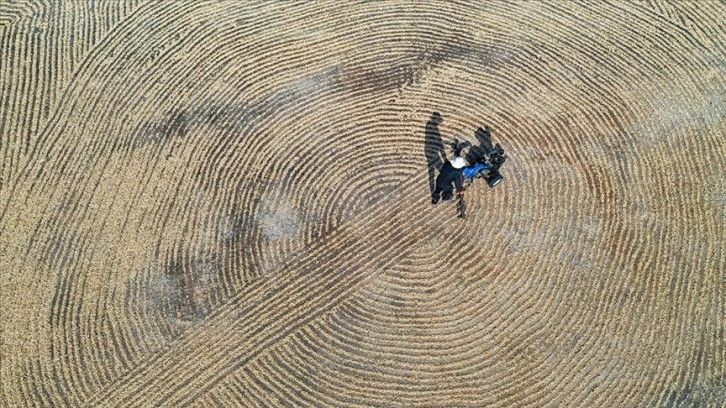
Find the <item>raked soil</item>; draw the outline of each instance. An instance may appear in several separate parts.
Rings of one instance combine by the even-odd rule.
[[[724,407],[726,403],[726,4],[715,1],[386,2],[116,1],[37,1],[0,1],[0,406],[137,407],[165,406]],[[454,139],[476,142],[475,129],[485,126],[507,152],[503,183],[492,189],[479,179],[466,191],[468,218],[460,220],[454,203],[431,204],[429,182]]]

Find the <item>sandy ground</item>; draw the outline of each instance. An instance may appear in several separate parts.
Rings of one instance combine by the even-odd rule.
[[[152,2],[128,0],[50,3],[31,1],[0,2],[0,248],[1,406],[620,406],[723,407],[726,403],[726,25],[726,6],[718,2],[433,2],[411,6],[408,2]],[[503,182],[492,190],[479,180],[467,191],[468,219],[458,220],[455,204],[430,205],[429,166],[431,154],[452,154],[430,137],[476,141],[474,130],[486,124],[507,152]],[[440,112],[444,122],[431,127],[431,113]]]

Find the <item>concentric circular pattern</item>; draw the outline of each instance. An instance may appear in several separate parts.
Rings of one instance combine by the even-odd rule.
[[[0,269],[2,273],[2,406],[576,406],[726,406],[726,109],[726,7],[720,2],[548,2],[323,3],[177,2],[67,2],[60,5],[21,1],[0,5],[0,72],[4,104],[0,110]],[[428,169],[439,131],[445,143],[456,137],[476,141],[473,130],[486,124],[508,153],[503,182],[493,190],[478,181],[467,191],[468,219],[458,220],[454,204],[429,205]],[[436,110],[445,118],[438,126],[429,120]]]

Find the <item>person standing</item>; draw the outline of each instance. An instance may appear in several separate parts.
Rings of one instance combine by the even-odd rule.
[[[456,187],[457,194],[462,194],[463,190],[461,169],[467,165],[466,160],[462,157],[458,156],[450,161],[446,161],[441,168],[439,174],[436,179],[436,184],[432,199],[432,204],[437,205],[441,198],[445,202],[453,200],[453,191]]]

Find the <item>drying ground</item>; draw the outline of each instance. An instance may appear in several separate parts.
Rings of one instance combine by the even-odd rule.
[[[0,138],[1,404],[5,406],[538,406],[723,406],[726,402],[726,136],[725,112],[726,6],[721,2],[429,2],[412,6],[409,2],[174,2],[118,1],[0,2]],[[436,138],[475,141],[474,130],[486,124],[508,153],[503,182],[493,190],[477,182],[467,192],[469,218],[459,221],[454,204],[430,205],[428,164],[440,151]],[[433,111],[442,113],[441,124],[430,123]]]

